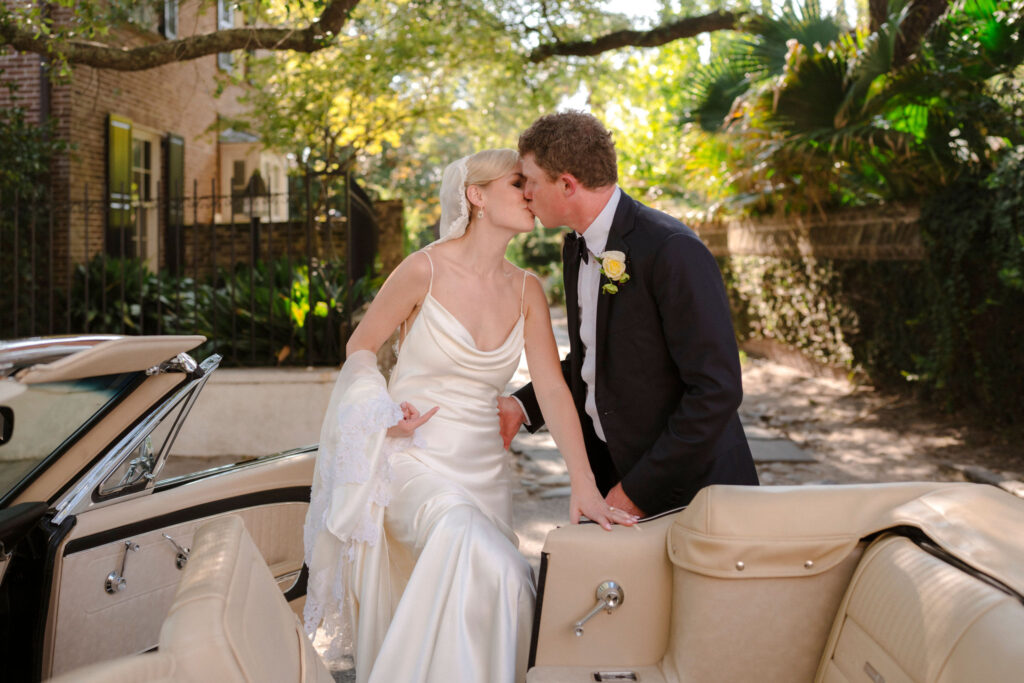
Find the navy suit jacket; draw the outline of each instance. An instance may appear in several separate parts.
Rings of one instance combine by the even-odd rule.
[[[619,285],[617,294],[598,294],[595,401],[608,448],[598,442],[583,408],[587,388],[580,375],[584,350],[580,339],[577,288],[578,262],[573,261],[575,232],[567,234],[562,257],[571,352],[561,364],[584,429],[589,456],[603,494],[620,480],[625,494],[648,515],[687,504],[701,487],[712,484],[758,484],[757,474],[737,412],[742,396],[739,358],[725,288],[715,259],[693,231],[674,218],[640,203],[622,193],[605,248],[625,252],[629,281]],[[533,433],[544,424],[531,384],[515,393],[522,402],[532,423],[528,429]]]

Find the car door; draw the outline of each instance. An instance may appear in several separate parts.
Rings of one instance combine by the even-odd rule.
[[[77,471],[67,467],[68,482],[54,492],[54,480],[27,486],[9,506],[43,499],[48,509],[26,541],[25,555],[37,559],[35,563],[24,562],[15,582],[26,603],[35,603],[35,615],[24,624],[26,632],[8,642],[8,670],[22,673],[12,680],[42,680],[91,663],[152,649],[157,644],[160,627],[173,599],[181,569],[186,565],[193,532],[207,520],[226,514],[239,514],[293,607],[300,612],[305,596],[302,532],[316,452],[309,447],[163,480],[159,476],[174,440],[200,391],[221,360],[216,355],[197,365],[181,358],[134,380],[138,385],[98,422],[85,431],[62,458],[88,463]],[[26,647],[12,654],[10,644],[20,642]],[[24,605],[13,613],[28,615]]]

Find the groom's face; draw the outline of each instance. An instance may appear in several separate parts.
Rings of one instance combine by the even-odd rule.
[[[537,163],[533,154],[528,153],[522,159],[522,173],[525,179],[524,194],[531,211],[545,228],[556,228],[565,224],[564,215],[564,194],[560,190],[560,184],[558,180],[551,180],[546,173]]]

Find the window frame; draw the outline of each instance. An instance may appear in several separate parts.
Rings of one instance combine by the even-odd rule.
[[[178,0],[164,0],[163,7],[163,16],[160,27],[160,31],[165,38],[170,39],[177,39],[179,26],[179,4]]]
[[[217,26],[218,30],[227,30],[235,27],[235,16],[234,12],[235,8],[230,0],[217,0]],[[234,58],[232,52],[222,52],[217,54],[217,62],[218,68],[228,73],[232,72],[234,65]]]

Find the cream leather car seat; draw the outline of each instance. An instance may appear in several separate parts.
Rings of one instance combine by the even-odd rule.
[[[185,683],[213,682],[220,683],[333,683],[333,679],[308,640],[239,517],[230,515],[209,522],[196,531],[189,561],[183,572],[174,602],[161,629],[158,652],[132,656],[71,671],[52,681],[63,683],[114,683],[175,681]]]

